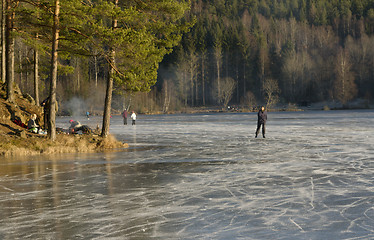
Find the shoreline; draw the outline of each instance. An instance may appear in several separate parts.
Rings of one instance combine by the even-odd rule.
[[[106,139],[96,135],[72,135],[58,134],[56,141],[52,142],[45,136],[29,136],[23,137],[15,135],[10,135],[2,134],[3,141],[0,142],[0,157],[20,157],[25,156],[48,155],[71,153],[91,153],[108,151],[128,148],[128,144],[120,142],[113,135],[109,135]]]

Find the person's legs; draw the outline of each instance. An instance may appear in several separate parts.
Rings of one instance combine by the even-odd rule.
[[[265,137],[265,123],[263,123],[262,126],[262,133],[264,139]]]
[[[44,129],[47,130],[48,130],[48,117],[49,119],[48,115],[48,111],[44,111]]]
[[[258,123],[257,126],[256,133],[255,134],[256,139],[257,138],[261,125],[261,123]]]

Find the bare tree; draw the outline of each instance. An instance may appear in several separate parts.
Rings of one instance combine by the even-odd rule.
[[[334,83],[334,95],[342,104],[346,104],[350,100],[356,96],[357,92],[357,87],[354,81],[354,76],[351,70],[351,64],[349,60],[349,57],[345,49],[340,48],[338,52],[336,61],[335,72],[336,77]]]
[[[163,83],[163,112],[166,113],[168,112],[171,100],[171,94],[169,94],[168,81],[169,80],[165,80]]]
[[[191,106],[194,106],[195,99],[197,99],[197,82],[196,78],[197,74],[198,60],[199,60],[197,55],[192,51],[191,52],[189,55],[188,64],[188,71],[190,82],[190,92],[191,102]]]
[[[214,50],[214,54],[216,63],[216,82],[217,92],[218,96],[221,95],[221,73],[222,55],[222,49],[221,44],[219,44],[217,43]],[[218,100],[219,102],[219,99]]]
[[[280,90],[278,84],[279,83],[275,80],[276,79],[266,78],[263,83],[263,91],[265,98],[267,108],[268,108],[278,103],[279,99]]]
[[[176,72],[178,88],[178,94],[185,107],[187,107],[188,103],[188,95],[190,84],[189,86],[187,77],[188,73],[188,64],[182,59],[181,58],[178,64]]]
[[[298,78],[300,73],[301,67],[298,61],[297,54],[293,53],[285,59],[285,63],[284,63],[282,68],[283,80],[283,88],[288,99],[289,100],[294,101],[296,98],[295,90],[296,86],[297,78]]]
[[[283,84],[284,84],[283,88],[285,91],[285,93],[289,100],[294,101],[302,100],[306,95],[306,89],[308,85],[311,80],[311,74],[313,67],[314,69],[314,64],[307,52],[305,51],[295,52],[294,50],[286,59],[282,69],[284,80]]]
[[[360,91],[359,96],[363,96],[367,95],[370,91],[370,85],[371,81],[370,72],[370,68],[369,68],[372,57],[370,53],[372,44],[372,39],[368,37],[365,33],[362,33],[360,39],[356,40],[349,36],[346,41],[345,47],[349,53],[349,59],[352,64],[351,69],[355,71],[356,82],[358,90]]]
[[[257,104],[255,95],[250,91],[247,91],[245,95],[241,98],[241,104],[245,106],[250,108],[250,109],[254,107]]]
[[[206,72],[207,56],[207,52],[205,49],[201,54],[200,58],[201,62],[200,64],[201,70],[201,78],[202,84],[201,82],[202,92],[202,103],[204,107],[206,104],[206,86]]]
[[[223,104],[224,107],[228,107],[227,106],[232,97],[237,83],[236,84],[235,80],[229,77],[224,77],[226,78],[222,78],[220,82],[220,87],[219,89],[217,84],[216,86],[216,90],[217,98],[220,104]]]

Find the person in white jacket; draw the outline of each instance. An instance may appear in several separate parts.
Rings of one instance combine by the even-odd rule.
[[[132,125],[135,125],[136,119],[136,115],[134,111],[132,111],[132,113],[130,117],[131,117],[132,121]]]

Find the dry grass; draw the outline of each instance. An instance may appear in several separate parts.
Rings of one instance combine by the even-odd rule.
[[[85,152],[97,152],[116,149],[122,149],[127,147],[127,145],[118,141],[111,135],[106,138],[90,135],[68,135],[62,134],[57,136],[57,140],[53,142],[45,137],[31,137],[23,138],[12,136],[5,136],[3,140],[5,140],[0,142],[0,156],[22,156],[42,154],[57,154],[62,153]]]

